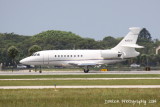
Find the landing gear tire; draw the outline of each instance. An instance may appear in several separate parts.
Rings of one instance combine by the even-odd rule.
[[[39,72],[40,73],[42,73],[41,69]]]
[[[88,73],[89,71],[89,69],[84,69],[84,73]]]
[[[40,69],[39,73],[42,73],[42,70],[40,65]]]

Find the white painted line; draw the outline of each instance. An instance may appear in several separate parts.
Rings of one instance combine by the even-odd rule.
[[[0,79],[1,80],[125,80],[123,79],[128,80],[128,79],[131,80],[144,79],[160,79],[160,78],[35,78],[33,79]]]
[[[57,89],[58,88],[160,88],[160,85],[98,85],[86,86],[82,85],[84,86],[56,86]],[[54,89],[55,87],[55,86],[0,86],[0,89],[51,89],[49,88]]]

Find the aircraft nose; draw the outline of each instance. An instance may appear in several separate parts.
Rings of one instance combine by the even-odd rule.
[[[19,63],[24,64],[28,64],[28,62],[27,58],[25,58],[19,61],[21,62]]]
[[[25,60],[23,59],[19,61],[21,62],[19,63],[24,64],[25,62]]]
[[[23,58],[22,60],[19,61],[22,65],[24,62]]]

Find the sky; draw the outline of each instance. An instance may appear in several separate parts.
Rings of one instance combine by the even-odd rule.
[[[13,32],[17,34],[31,36],[39,33],[43,31],[52,30],[70,31],[82,37],[92,38],[96,40],[102,40],[105,36],[121,37],[125,36],[129,32],[128,27],[144,27],[150,32],[153,39],[160,39],[160,0],[0,0],[0,33],[9,33]]]

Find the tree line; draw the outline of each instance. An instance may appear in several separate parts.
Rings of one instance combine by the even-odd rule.
[[[11,66],[18,64],[21,59],[25,57],[29,56],[33,53],[40,50],[59,50],[70,49],[68,50],[77,49],[108,49],[112,48],[118,44],[122,39],[124,37],[120,38],[115,38],[111,36],[107,36],[102,39],[104,40],[95,40],[91,38],[84,38],[71,32],[53,30],[49,30],[44,32],[31,36],[20,35],[12,33],[0,33],[0,63],[3,63],[4,66]],[[133,58],[124,62],[124,64],[136,63],[145,66],[149,64],[149,65],[156,66],[160,65],[160,55],[155,55],[155,48],[157,48],[160,44],[160,40],[156,39],[153,40],[148,30],[144,28],[140,33],[139,36],[138,40],[138,44],[143,46],[146,48],[142,49],[138,49],[138,50],[141,54],[141,55],[135,58]]]

